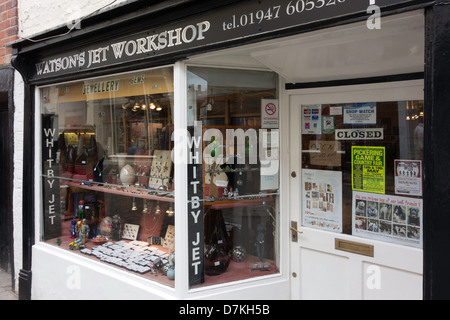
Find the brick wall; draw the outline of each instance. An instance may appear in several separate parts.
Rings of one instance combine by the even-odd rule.
[[[5,45],[17,39],[18,29],[18,15],[17,4],[18,0],[0,0],[0,66],[5,65],[9,65],[11,58],[11,48],[6,46]]]

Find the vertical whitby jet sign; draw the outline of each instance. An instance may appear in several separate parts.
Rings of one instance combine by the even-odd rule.
[[[265,34],[324,20],[355,15],[365,16],[370,20],[374,8],[383,9],[394,6],[405,5],[412,0],[256,0],[243,2],[186,18],[177,22],[153,28],[127,36],[117,37],[71,51],[48,57],[34,62],[33,79],[40,79],[111,66],[122,63],[135,61],[180,52],[187,54],[191,50],[201,48],[206,51],[209,45],[215,45],[226,42],[230,46],[234,40],[249,39]]]
[[[204,213],[203,202],[202,173],[202,131],[201,122],[196,122],[194,129],[194,134],[191,140],[191,147],[189,152],[188,167],[188,228],[189,232],[188,236],[189,276],[189,285],[193,286],[204,282]]]
[[[60,196],[59,169],[59,164],[57,163],[58,135],[58,116],[54,115],[42,115],[42,168],[43,172],[44,214],[44,230],[45,240],[55,238],[61,236],[61,219]]]

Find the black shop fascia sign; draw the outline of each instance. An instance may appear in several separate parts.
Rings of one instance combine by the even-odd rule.
[[[32,62],[33,69],[30,78],[36,80],[103,68],[125,63],[180,53],[187,54],[217,46],[223,43],[227,46],[232,46],[234,42],[240,42],[244,39],[255,39],[292,28],[331,19],[353,17],[366,17],[370,19],[373,13],[392,7],[404,6],[415,1],[407,0],[263,0],[255,1],[241,1],[236,4],[191,16],[173,23],[135,32],[131,35],[111,38],[80,48],[55,55],[42,57]]]

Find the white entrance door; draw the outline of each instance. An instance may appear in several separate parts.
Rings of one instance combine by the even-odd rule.
[[[343,112],[339,107],[344,103],[423,100],[423,81],[410,81],[385,84],[298,90],[289,92],[290,110],[290,137],[289,146],[290,168],[289,187],[291,230],[291,259],[292,299],[422,299],[422,248],[401,244],[392,241],[355,236],[352,231],[352,208],[333,208],[335,212],[348,211],[336,220],[345,230],[331,230],[331,225],[304,226],[306,202],[310,209],[313,205],[311,197],[321,197],[320,193],[306,196],[304,172],[312,172],[304,163],[313,148],[311,144],[305,146],[304,140],[306,136],[302,134],[302,121],[303,117],[302,106],[320,104],[335,104],[335,108],[328,114],[335,115],[335,122]],[[330,181],[336,198],[343,193],[335,188],[344,188],[348,181],[343,181],[340,187],[332,182],[340,177],[335,167],[332,176],[320,175],[329,168],[320,167],[318,183]],[[405,141],[394,141],[394,135],[387,126],[384,130],[385,139],[392,134],[392,144],[401,144]],[[333,126],[331,124],[327,138],[334,142]],[[386,194],[392,193],[391,182],[386,180]],[[341,171],[350,170],[350,163],[342,163]],[[332,199],[331,203],[345,207],[338,199]],[[322,134],[309,139],[327,140]],[[390,124],[396,130],[403,131],[395,123]],[[354,193],[350,184],[346,192]],[[399,107],[396,113],[403,116]],[[322,123],[322,133],[327,127]],[[341,154],[347,152],[346,150],[339,150]],[[315,209],[323,207],[320,203]],[[386,178],[392,173],[387,171]],[[302,233],[297,233],[294,228]]]

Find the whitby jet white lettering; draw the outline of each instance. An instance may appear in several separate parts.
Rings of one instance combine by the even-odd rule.
[[[53,163],[55,160],[54,156],[52,153],[52,148],[54,145],[54,140],[56,129],[44,128],[45,141],[45,147],[48,148],[49,157],[50,158],[46,160],[48,165],[45,173],[48,177],[46,181],[48,185],[50,192],[53,188],[53,185],[55,181],[55,177],[54,170],[52,167]],[[50,222],[53,226],[55,215],[55,197],[53,193],[51,193],[51,197],[47,200],[47,205],[49,216]]]
[[[37,76],[86,67],[88,69],[97,64],[104,63],[114,63],[108,59],[114,60],[120,59],[123,57],[131,57],[142,54],[159,51],[169,48],[191,43],[205,39],[205,33],[210,29],[211,25],[209,21],[204,21],[197,23],[165,31],[145,37],[117,42],[115,43],[75,54],[39,62],[35,64]]]
[[[372,129],[336,129],[335,134],[335,139],[338,140],[380,140],[384,139],[383,130],[383,128],[374,128]]]
[[[193,277],[192,281],[197,282],[202,272],[202,255],[201,251],[203,234],[200,230],[203,230],[203,206],[201,200],[202,197],[200,185],[200,177],[197,171],[201,169],[202,160],[201,159],[201,137],[202,129],[201,122],[195,121],[194,138],[189,142],[191,149],[189,153],[190,162],[187,170],[191,170],[190,185],[188,192],[189,202],[188,200],[189,224],[189,229],[193,231],[193,233],[189,235],[190,265],[190,277]]]

